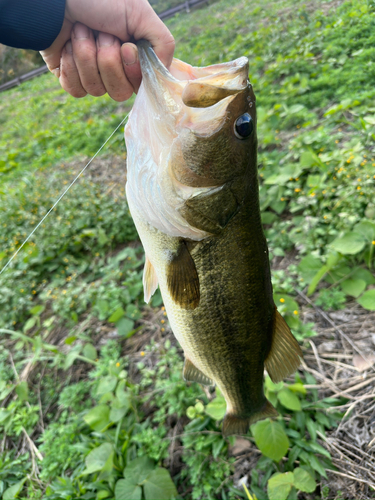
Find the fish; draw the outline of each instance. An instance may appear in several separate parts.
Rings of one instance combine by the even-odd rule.
[[[263,389],[264,367],[274,383],[278,382],[298,368],[303,354],[299,345],[274,304],[268,250],[260,217],[257,160],[256,103],[253,88],[249,81],[249,62],[246,57],[205,67],[195,67],[175,58],[168,71],[146,40],[137,43],[142,76],[142,82],[125,129],[127,156],[127,175],[126,194],[129,208],[145,251],[145,264],[143,276],[144,298],[147,303],[159,285],[172,331],[183,349],[185,358],[183,376],[186,381],[218,386],[225,399],[227,406],[222,428],[223,435],[245,434],[251,424],[261,419],[277,416],[277,411],[266,398]]]

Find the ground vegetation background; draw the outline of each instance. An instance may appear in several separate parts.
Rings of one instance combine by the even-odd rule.
[[[167,22],[177,41],[176,56],[198,67],[246,55],[250,62],[250,79],[257,95],[261,212],[270,250],[275,302],[303,347],[305,362],[293,377],[277,385],[265,378],[266,395],[278,409],[281,417],[256,423],[246,436],[222,439],[221,424],[226,406],[220,393],[182,381],[182,351],[172,335],[159,292],[146,307],[142,298],[143,252],[124,198],[126,151],[120,130],[0,277],[0,495],[4,499],[164,499],[181,498],[205,500],[366,499],[375,497],[375,394],[374,390],[375,298],[374,254],[375,244],[375,85],[375,5],[371,0],[321,1],[221,0],[198,10],[176,16]],[[44,75],[0,95],[0,269],[132,107],[132,100],[121,105],[107,97],[76,100],[62,91],[53,75]]]

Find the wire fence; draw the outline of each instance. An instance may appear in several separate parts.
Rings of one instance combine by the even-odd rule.
[[[159,14],[158,14],[161,19],[164,20],[174,16],[176,14],[183,11],[190,12],[190,10],[210,2],[212,0],[186,0],[186,1]],[[13,79],[1,85],[0,86],[0,92],[6,91],[19,85],[24,82],[40,75],[48,72],[48,69],[46,65],[42,66],[24,74]]]

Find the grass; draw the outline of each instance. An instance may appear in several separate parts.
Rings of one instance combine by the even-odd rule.
[[[195,384],[188,386],[181,380],[181,351],[170,337],[159,294],[154,298],[151,310],[143,307],[141,276],[144,257],[123,194],[125,152],[120,130],[109,144],[106,158],[75,185],[0,279],[0,433],[0,494],[5,498],[112,498],[131,489],[148,500],[157,495],[155,487],[167,491],[165,499],[181,493],[192,499],[247,499],[245,492],[232,482],[235,461],[227,455],[231,441],[221,438],[220,425],[224,407],[220,393],[212,400]],[[250,62],[250,77],[257,95],[261,208],[271,254],[275,301],[300,341],[314,334],[313,325],[300,321],[296,290],[307,290],[314,301],[332,309],[343,308],[349,299],[370,310],[375,310],[374,267],[375,228],[374,177],[375,110],[373,80],[374,22],[372,2],[363,0],[297,3],[291,0],[256,2],[222,0],[195,12],[179,15],[167,22],[177,41],[176,56],[195,65],[206,65],[246,55]],[[76,100],[65,94],[52,75],[44,75],[0,96],[0,268],[12,254],[90,156],[94,154],[130,108],[132,101],[120,105],[107,97]],[[294,381],[276,386],[266,381],[267,396],[278,408],[282,417],[253,428],[248,437],[263,452],[251,474],[250,494],[262,498],[296,498],[299,491],[312,492],[327,466],[331,469],[329,453],[319,443],[320,436],[337,424],[340,415],[325,411],[341,401],[318,401],[318,392],[303,387],[317,383],[310,375],[300,373]],[[296,262],[287,269],[277,269],[278,261],[293,251]],[[273,455],[268,450],[263,438],[277,429]],[[289,491],[277,489],[284,480],[289,483]],[[107,165],[107,175],[96,175]]]

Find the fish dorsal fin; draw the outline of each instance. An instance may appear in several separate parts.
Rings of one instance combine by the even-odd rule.
[[[157,289],[158,283],[158,279],[154,268],[146,254],[143,276],[144,298],[145,302],[148,303],[151,297]]]
[[[183,377],[185,381],[196,382],[203,385],[209,386],[214,385],[213,380],[208,377],[200,370],[186,357],[183,372]]]
[[[292,334],[289,327],[275,307],[274,328],[271,349],[265,362],[265,366],[267,371],[270,376],[271,380],[275,383],[279,382],[297,369],[303,356],[301,349],[297,341]]]
[[[193,258],[192,258],[185,242],[182,240],[177,252],[172,258],[167,268],[167,285],[173,301],[185,309],[194,309],[198,306],[200,299],[200,294],[199,279]]]

